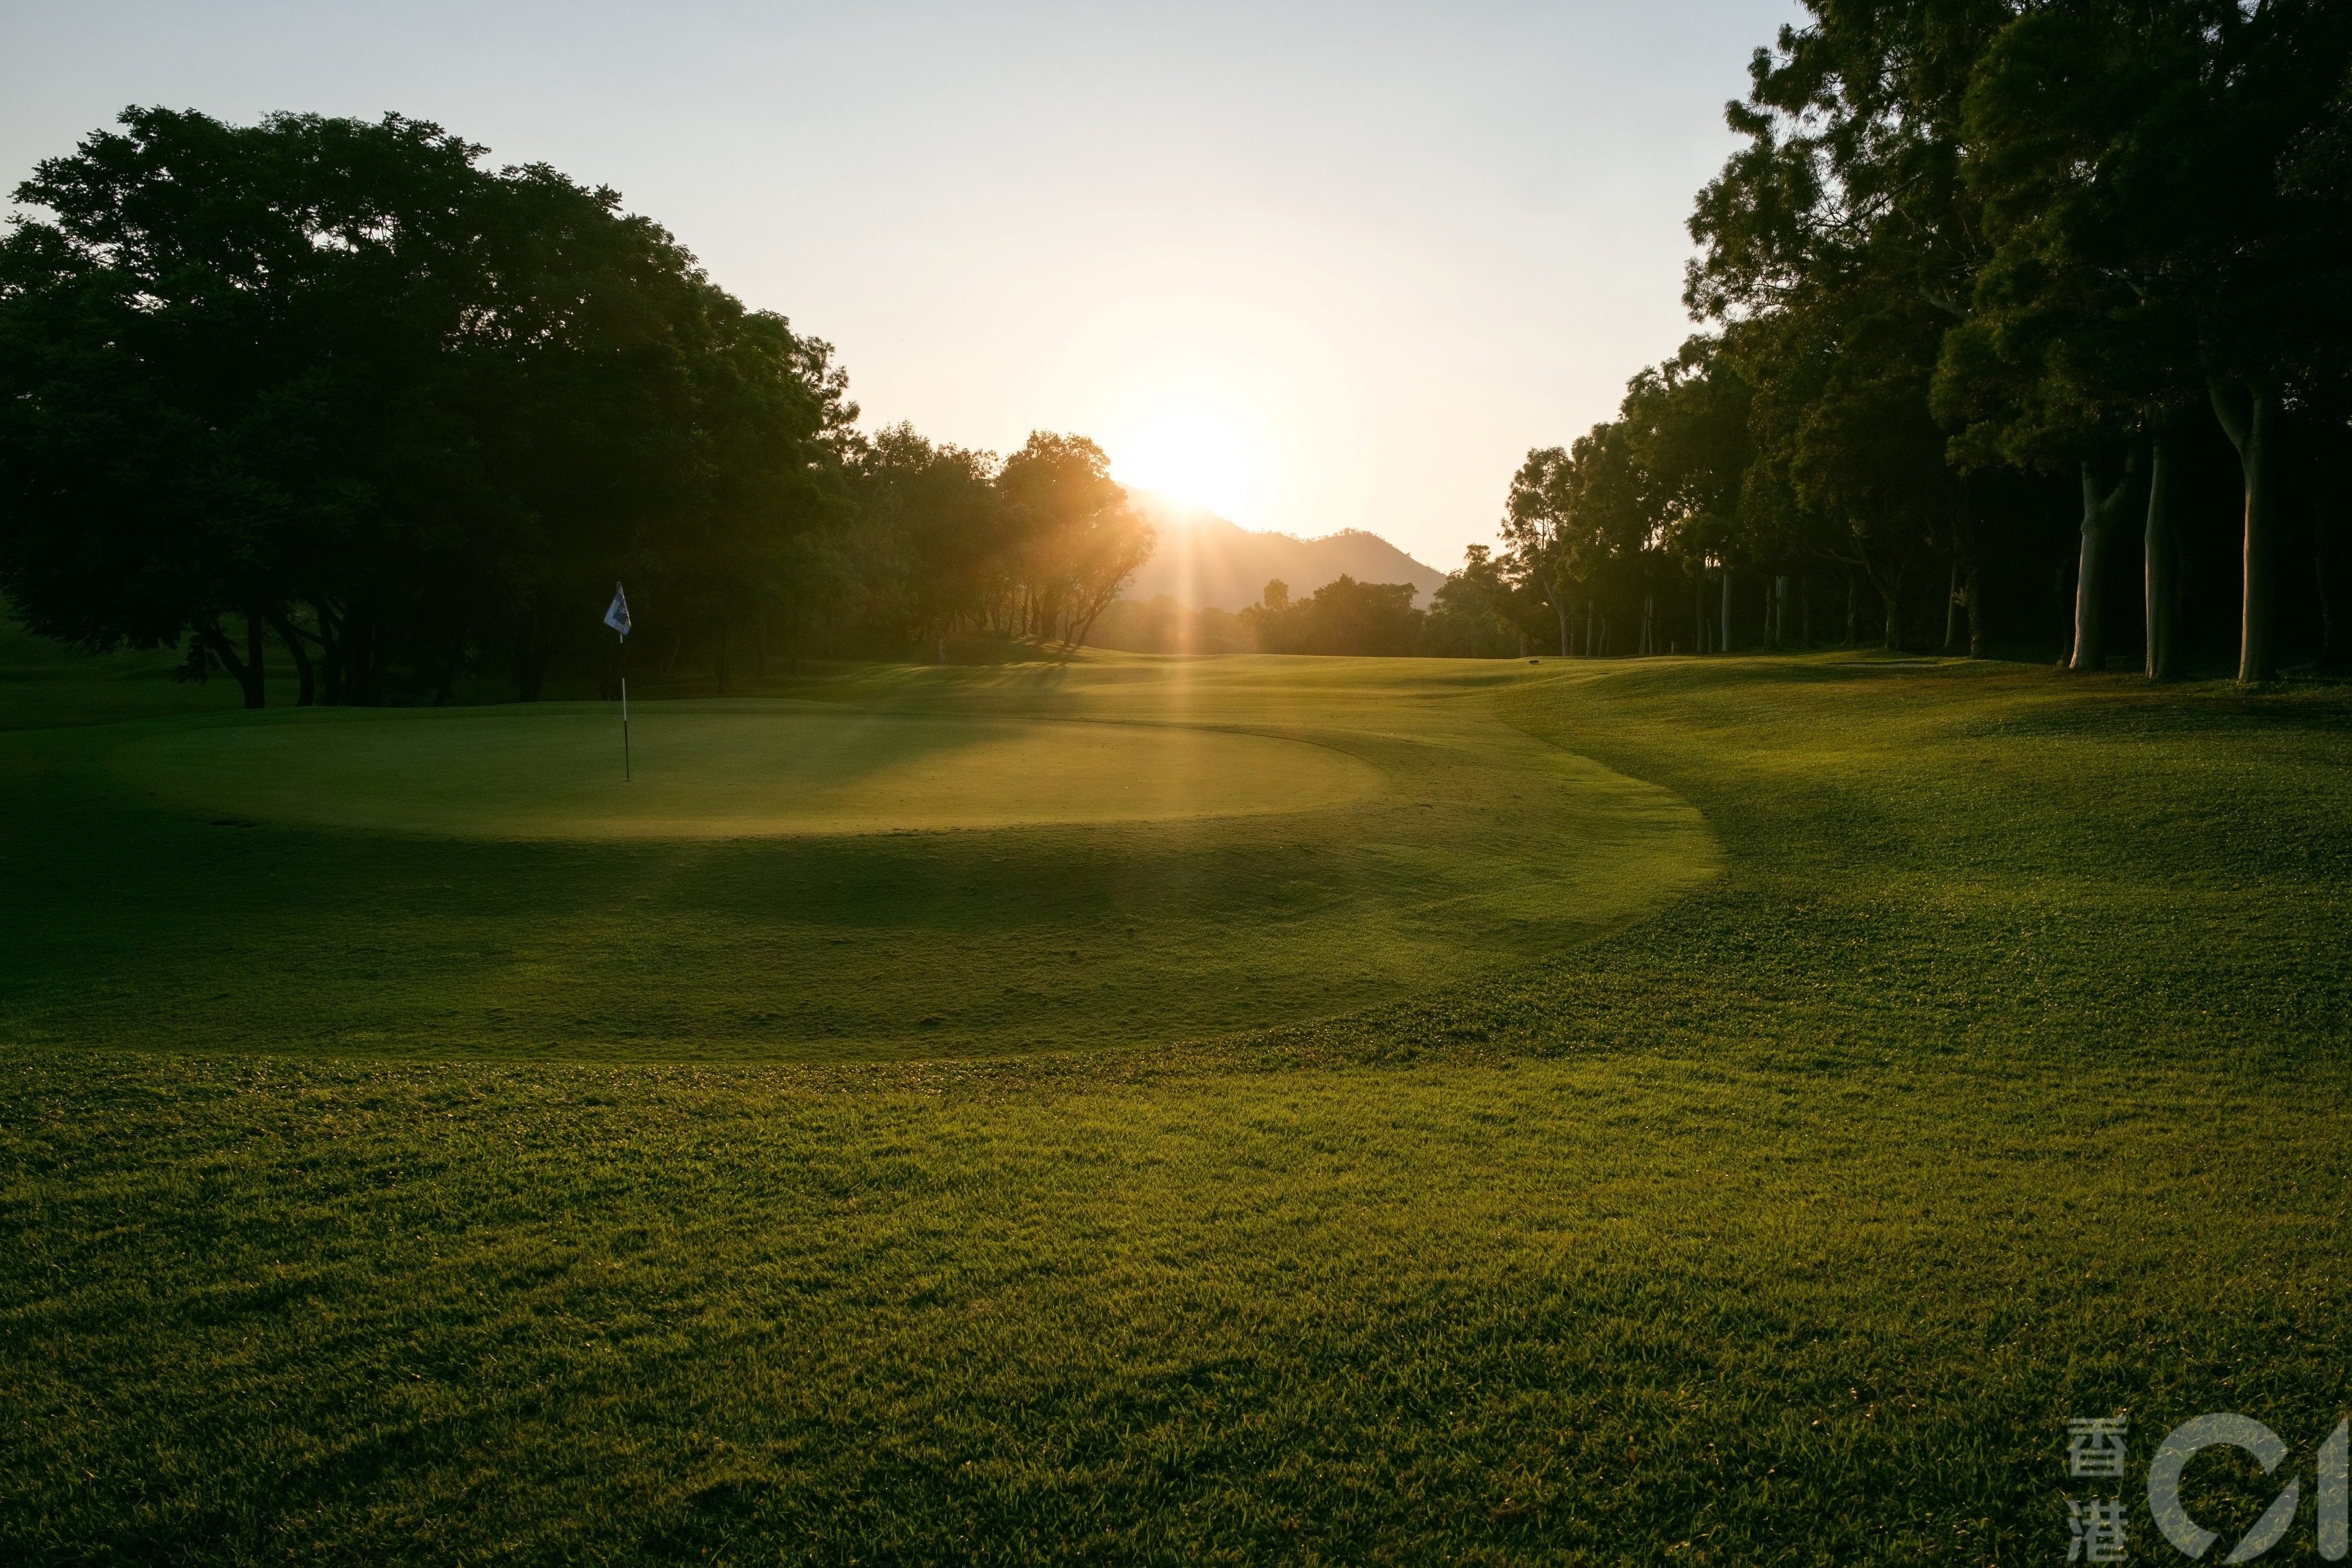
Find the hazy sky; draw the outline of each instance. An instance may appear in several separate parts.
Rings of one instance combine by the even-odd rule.
[[[1528,446],[1562,441],[1612,412],[1625,378],[1690,331],[1677,301],[1690,197],[1732,147],[1719,105],[1745,89],[1744,60],[1796,10],[1782,0],[1571,0],[1549,5],[640,5],[0,3],[0,174],[8,185],[132,101],[193,108],[240,121],[276,109],[427,117],[491,147],[494,163],[548,161],[583,181],[610,184],[682,237],[724,287],[837,345],[870,426],[908,418],[934,437],[1008,451],[1037,426],[1095,436],[1122,477],[1197,499],[1247,526],[1310,534],[1364,526],[1443,568],[1491,534],[1507,478]]]

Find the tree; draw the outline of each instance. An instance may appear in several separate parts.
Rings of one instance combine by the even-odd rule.
[[[1021,574],[1025,630],[1079,647],[1095,620],[1149,557],[1156,542],[1156,531],[1129,502],[1124,488],[1109,477],[1108,456],[1086,437],[1037,431],[1004,464],[996,482],[1010,524],[1011,543]]]
[[[1424,615],[1412,606],[1416,591],[1411,584],[1372,584],[1342,574],[1305,599],[1293,598],[1279,580],[1268,583],[1266,597],[1240,615],[1265,653],[1397,657],[1412,653],[1420,640]]]
[[[1006,553],[1010,524],[995,481],[999,465],[993,454],[931,442],[903,422],[877,433],[857,461],[858,503],[862,517],[891,530],[905,565],[907,595],[905,634],[917,642],[940,637],[958,626],[981,623]]]
[[[1755,392],[1749,429],[1757,452],[1744,483],[1738,545],[1769,560],[1799,542],[1868,578],[1885,604],[1888,646],[1900,644],[1906,584],[1922,558],[1948,552],[1953,584],[1974,575],[1975,498],[1948,474],[1927,393],[1943,331],[1964,317],[1985,254],[1978,197],[1964,178],[1963,103],[1971,68],[2012,12],[2002,0],[1955,0],[1929,6],[1894,0],[1811,1],[1812,25],[1782,29],[1776,51],[1756,51],[1748,101],[1727,106],[1727,122],[1749,142],[1699,195],[1689,226],[1702,251],[1686,268],[1685,300],[1696,318],[1722,322],[1733,361]]]
[[[1435,590],[1421,632],[1422,651],[1434,656],[1491,658],[1510,657],[1524,650],[1528,638],[1510,613],[1514,598],[1512,587],[1488,546],[1469,545],[1463,566]]]
[[[2176,667],[2172,446],[2195,403],[2209,404],[2239,452],[2244,479],[2239,679],[2254,683],[2276,674],[2275,564],[2287,409],[2343,351],[2346,192],[2319,171],[2339,121],[2352,29],[2340,5],[2193,0],[2127,7],[2107,0],[2074,0],[2020,14],[1989,52],[1969,100],[1969,135],[1979,151],[1975,174],[2002,252],[1979,289],[1990,342],[1957,346],[1978,364],[2000,358],[2030,370],[2017,422],[2030,433],[2071,421],[2148,444],[2146,602],[2149,675],[2163,679]],[[2108,518],[2085,469],[2084,564],[2090,566]],[[2078,618],[2077,662],[2097,644]],[[2080,601],[2092,615],[2099,595],[2086,580]]]
[[[0,583],[36,630],[92,647],[193,645],[192,668],[226,668],[260,704],[262,629],[275,632],[299,668],[301,701],[383,702],[400,687],[444,697],[470,647],[513,624],[518,686],[533,696],[565,625],[590,626],[614,576],[656,579],[657,601],[722,626],[742,612],[793,538],[839,512],[833,458],[854,410],[823,346],[717,289],[667,232],[543,166],[488,172],[481,149],[424,121],[282,115],[238,128],[194,113],[133,108],[68,156],[44,161],[16,195],[49,216],[19,219],[0,248]]]

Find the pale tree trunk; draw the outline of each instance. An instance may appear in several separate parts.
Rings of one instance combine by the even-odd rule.
[[[1941,649],[1948,651],[1958,640],[1960,597],[1960,567],[1957,553],[1950,566],[1946,608],[1947,613]]]
[[[1987,658],[1985,623],[1982,606],[1980,571],[1972,560],[1967,573],[1964,589],[1969,635],[1969,657],[1973,658]]]
[[[2074,643],[2068,668],[2077,671],[2098,671],[2105,668],[2104,605],[2108,549],[2137,475],[2141,454],[2136,447],[2127,459],[2122,479],[2105,494],[2093,464],[2086,458],[2081,465],[2082,512]]]
[[[1570,658],[1571,651],[1570,637],[1569,614],[1565,598],[1558,583],[1554,581],[1551,586],[1551,595],[1559,626],[1560,658]]]
[[[1850,566],[1846,573],[1846,599],[1844,633],[1840,647],[1854,646],[1858,639],[1858,586],[1853,570]]]
[[[1732,591],[1733,573],[1727,560],[1723,567],[1720,603],[1721,639],[1721,651],[1727,653],[1732,650]]]
[[[2179,538],[2174,457],[2168,422],[2160,424],[2150,446],[2149,483],[2144,537],[2144,614],[2146,631],[2145,672],[2151,681],[2168,681],[2178,678]]]
[[[1790,581],[1789,575],[1781,574],[1775,578],[1773,610],[1773,645],[1776,651],[1785,651],[1787,645],[1787,626]]]
[[[1695,587],[1695,625],[1694,653],[1701,655],[1706,653],[1706,570],[1703,563],[1696,576]]]
[[[2276,426],[2280,387],[2273,378],[2249,378],[2234,385],[2217,377],[2208,387],[2212,406],[2240,456],[2244,482],[2240,684],[2254,684],[2276,679],[2274,561],[2275,515],[2278,489]]]

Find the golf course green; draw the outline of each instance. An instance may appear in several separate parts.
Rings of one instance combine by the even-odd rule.
[[[8,666],[0,858],[14,919],[0,960],[0,1557],[36,1562],[2001,1563],[2063,1560],[2068,1417],[2128,1413],[2135,1488],[2161,1433],[2204,1411],[2243,1411],[2283,1434],[2301,1471],[2352,1401],[2342,1249],[2352,1184],[2352,700],[2339,684],[2168,688],[2019,666],[1825,656],[1556,662],[1089,657],[976,668],[839,666],[737,697],[635,705],[626,786],[614,706],[243,713],[117,664]],[[2209,1528],[2242,1531],[2279,1489],[2256,1465],[2199,1461],[2188,1501]],[[2309,1507],[2281,1552],[2314,1551]]]
[[[226,712],[26,734],[15,764],[52,825],[10,849],[11,875],[59,916],[31,931],[10,1012],[22,1037],[177,1048],[807,1060],[1183,1042],[1347,1011],[1528,961],[1717,876],[1716,841],[1685,802],[1527,735],[1495,710],[1496,668],[1425,663],[1367,690],[1299,661],[1024,666],[975,679],[940,670],[864,672],[793,700],[637,704],[625,783],[616,706]],[[170,935],[192,906],[222,910],[246,959],[225,965]],[[124,894],[134,916],[74,896],[94,878]]]
[[[1088,724],[775,702],[641,706],[628,743],[604,705],[551,705],[523,710],[310,710],[289,723],[217,723],[189,727],[122,748],[110,759],[131,778],[194,807],[249,812],[276,821],[446,837],[548,838],[687,838],[982,828],[1307,811],[1377,792],[1381,773],[1342,752],[1271,738],[1175,726]]]

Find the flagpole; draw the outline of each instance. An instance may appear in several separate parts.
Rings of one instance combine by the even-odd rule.
[[[622,584],[616,582],[614,598],[604,616],[604,623],[614,629],[618,637],[616,668],[619,677],[624,737],[625,782],[631,782],[632,774],[625,668],[625,640],[632,625]]]

